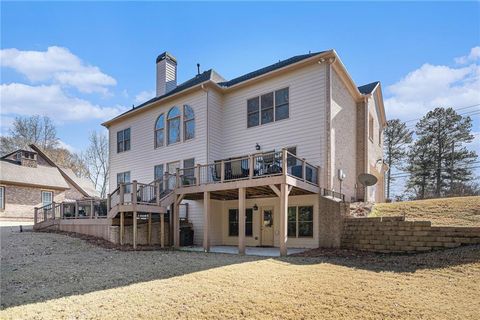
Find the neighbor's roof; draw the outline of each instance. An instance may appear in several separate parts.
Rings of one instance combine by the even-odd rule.
[[[71,168],[63,168],[62,166],[61,170],[72,180],[91,197],[100,197],[100,194],[95,188],[91,181],[86,178],[81,178],[77,176],[76,175]]]
[[[363,94],[368,94],[372,93],[375,88],[377,87],[380,82],[378,81],[376,81],[371,83],[358,87],[358,90]]]
[[[15,184],[21,184],[41,186],[62,189],[68,189],[69,186],[60,172],[56,167],[49,167],[45,166],[31,167],[23,166],[8,160],[0,160],[0,181],[5,182],[9,182]]]

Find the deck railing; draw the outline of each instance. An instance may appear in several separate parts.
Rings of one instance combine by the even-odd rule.
[[[85,198],[87,199],[59,202],[54,202],[34,209],[34,220],[35,224],[49,220],[68,219],[98,219],[107,217],[107,203],[106,199]]]
[[[343,202],[345,202],[345,195],[341,193],[333,191],[334,190],[324,189],[323,190],[323,196],[335,198],[339,199]]]
[[[177,186],[182,187],[236,181],[240,180],[253,179],[269,176],[288,175],[304,181],[311,184],[318,186],[319,168],[309,163],[305,160],[294,155],[283,149],[282,151],[261,153],[254,154],[249,156],[232,159],[218,161],[210,164],[204,164],[189,168],[177,169]]]

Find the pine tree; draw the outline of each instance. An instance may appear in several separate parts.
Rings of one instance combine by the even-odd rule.
[[[470,117],[462,117],[452,108],[437,108],[427,113],[417,124],[415,132],[418,138],[410,152],[408,170],[410,176],[407,185],[420,198],[445,196],[453,193],[455,183],[466,183],[474,179],[472,165],[478,157],[475,151],[469,151],[464,144],[471,142],[474,138],[471,133],[472,121]]]
[[[404,122],[402,122],[398,119],[388,120],[384,133],[384,151],[386,162],[390,169],[387,173],[386,194],[388,200],[390,197],[390,189],[391,183],[396,179],[391,174],[391,168],[402,169],[402,163],[405,159],[407,155],[407,147],[412,141],[413,132],[407,128]]]

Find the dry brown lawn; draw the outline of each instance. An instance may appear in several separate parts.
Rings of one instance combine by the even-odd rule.
[[[80,239],[57,234],[25,232],[19,233],[17,228],[3,227],[1,231],[1,319],[130,319],[134,318],[157,319],[303,319],[478,319],[480,307],[480,246],[475,246],[411,256],[377,255],[369,254],[334,256],[328,255],[313,257],[268,258],[172,251],[123,252],[94,246]]]
[[[386,203],[376,204],[370,216],[400,216],[405,214],[407,220],[428,220],[432,221],[432,225],[454,226],[480,226],[480,196],[474,196],[470,197],[462,197],[411,201],[392,203]]]

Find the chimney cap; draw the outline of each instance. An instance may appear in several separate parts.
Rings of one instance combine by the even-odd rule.
[[[177,60],[176,59],[173,55],[168,52],[164,52],[158,56],[156,60],[156,63],[158,63],[163,60],[166,59],[167,59],[176,64],[177,64]]]

